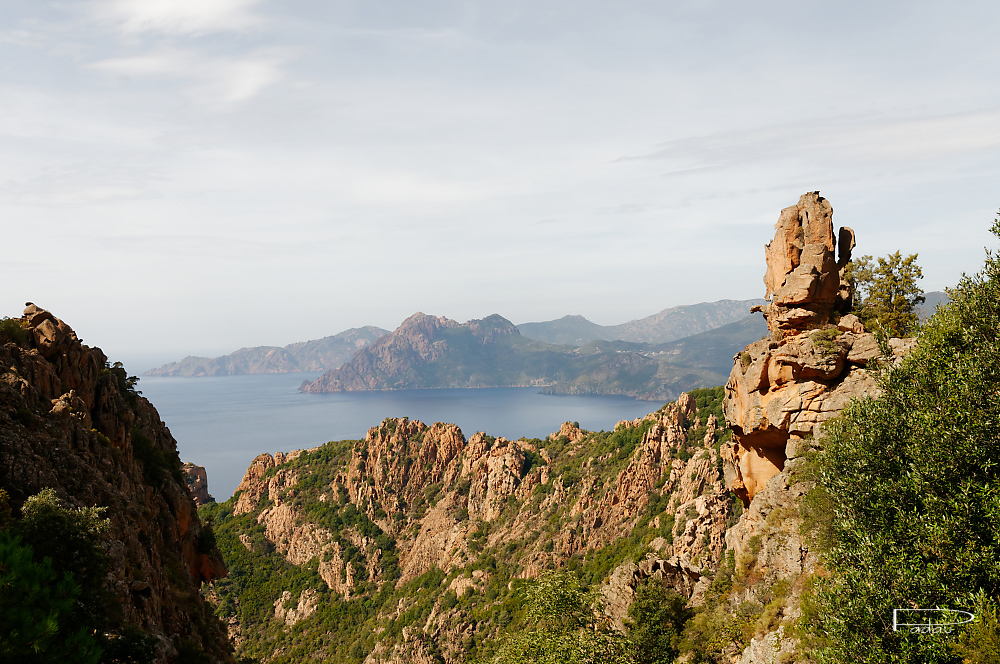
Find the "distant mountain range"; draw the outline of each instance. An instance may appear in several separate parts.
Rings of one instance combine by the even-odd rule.
[[[752,305],[759,304],[764,300],[723,300],[716,302],[673,307],[648,317],[612,326],[601,326],[580,316],[567,316],[557,320],[517,325],[522,337],[551,344],[582,346],[598,340],[616,340],[654,344],[667,342],[720,327],[745,317]],[[220,376],[265,373],[286,373],[337,369],[352,359],[355,353],[390,332],[374,326],[346,330],[333,336],[311,341],[294,343],[284,347],[266,346],[243,348],[230,354],[213,358],[191,356],[146,372],[145,376]]]
[[[313,382],[304,381],[300,389],[307,393],[425,388],[461,388],[538,386],[549,394],[615,394],[653,400],[667,400],[693,388],[724,384],[736,352],[762,337],[767,328],[760,316],[749,317],[711,331],[664,344],[597,340],[580,347],[545,343],[520,334],[519,327],[497,314],[462,324],[449,319],[418,313],[405,320],[397,330],[357,352],[352,360],[340,368],[330,370]]]
[[[338,367],[351,359],[358,350],[390,332],[374,326],[367,326],[362,328],[353,328],[335,335],[316,340],[294,343],[284,347],[264,346],[240,349],[228,355],[212,358],[189,356],[180,361],[147,371],[144,376],[220,376],[268,373],[286,373],[308,371],[323,371],[331,367]]]
[[[612,326],[604,326],[594,323],[579,315],[569,315],[553,321],[523,323],[516,326],[523,336],[548,343],[580,346],[599,340],[611,341],[616,340],[640,343],[657,344],[665,343],[718,328],[746,317],[751,307],[765,303],[763,299],[725,300],[669,308],[647,317]]]

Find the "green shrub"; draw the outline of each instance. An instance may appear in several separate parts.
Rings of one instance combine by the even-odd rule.
[[[3,316],[0,320],[0,341],[7,340],[23,347],[27,342],[27,331],[23,328],[19,319],[14,319]]]

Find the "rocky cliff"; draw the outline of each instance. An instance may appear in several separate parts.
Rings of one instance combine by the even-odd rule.
[[[808,577],[816,571],[817,557],[802,533],[801,500],[811,486],[808,472],[809,458],[820,450],[822,425],[839,414],[851,399],[876,392],[876,383],[865,369],[873,362],[897,360],[915,345],[912,339],[888,339],[891,355],[885,358],[874,335],[866,331],[855,316],[846,314],[851,300],[849,285],[840,278],[855,245],[854,231],[842,227],[835,237],[830,203],[813,191],[780,213],[774,238],[766,247],[767,270],[764,278],[768,303],[760,308],[767,319],[769,334],[737,355],[725,390],[725,418],[732,431],[732,442],[722,448],[727,485],[747,506],[739,521],[725,534],[726,548],[731,554],[728,573],[733,579],[733,592],[721,598],[720,616],[737,616],[740,605],[755,604],[762,615],[742,652],[731,645],[728,654],[739,664],[758,664],[794,661],[805,657],[788,633],[790,621],[800,614],[798,601]]]
[[[230,502],[205,508],[216,522],[220,545],[232,559],[233,577],[216,584],[216,599],[243,640],[240,652],[277,663],[348,655],[370,662],[462,662],[509,621],[516,608],[518,586],[544,569],[569,566],[598,585],[621,563],[627,566],[606,589],[609,616],[621,622],[636,583],[647,577],[661,578],[689,598],[705,591],[711,581],[700,570],[718,566],[733,502],[724,486],[718,449],[724,434],[719,425],[721,390],[705,390],[682,398],[641,419],[619,423],[614,432],[588,432],[569,422],[547,439],[507,440],[478,432],[467,438],[456,425],[389,419],[369,431],[365,440],[331,443],[313,450],[257,457]],[[248,569],[265,566],[277,570],[262,596]]]
[[[0,487],[8,492],[16,515],[25,498],[51,487],[65,503],[75,507],[104,506],[111,525],[105,545],[112,564],[107,583],[117,608],[112,627],[137,626],[158,640],[158,662],[178,662],[179,653],[203,652],[212,662],[232,662],[231,651],[224,629],[199,594],[200,583],[225,576],[226,567],[200,519],[182,473],[175,442],[153,406],[135,390],[135,379],[128,377],[120,364],[111,365],[100,349],[85,346],[68,324],[29,302],[21,318],[6,320],[0,348]]]

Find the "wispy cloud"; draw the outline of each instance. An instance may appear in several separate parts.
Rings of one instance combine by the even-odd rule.
[[[115,25],[124,33],[157,33],[179,35],[198,35],[222,32],[243,31],[259,26],[265,20],[253,10],[260,0],[110,0],[96,3],[92,8],[98,20]]]
[[[169,48],[140,55],[102,60],[91,64],[90,68],[122,76],[137,77],[154,77],[187,80],[194,84],[187,91],[196,100],[232,103],[245,101],[257,95],[261,90],[282,78],[282,65],[293,57],[294,53],[289,49],[275,48],[263,49],[244,54],[231,56],[212,56],[192,50],[180,50]]]
[[[650,153],[619,158],[619,162],[638,160],[665,160],[677,165],[677,173],[688,173],[740,163],[798,156],[816,155],[825,160],[836,159],[888,162],[943,158],[952,155],[995,150],[1000,144],[1000,107],[977,111],[918,118],[897,118],[889,120],[872,118],[836,118],[812,120],[739,131],[727,131],[704,136],[681,139],[662,144]]]

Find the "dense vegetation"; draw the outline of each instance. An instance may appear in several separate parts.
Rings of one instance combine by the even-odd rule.
[[[102,535],[110,525],[100,508],[73,509],[63,506],[51,488],[25,500],[20,519],[13,519],[6,493],[0,489],[0,661],[33,664],[72,662],[83,664],[141,664],[151,662],[155,652],[155,641],[134,626],[119,630],[110,629],[116,605],[105,584],[108,559],[102,547]]]
[[[815,655],[822,663],[921,663],[996,662],[1000,648],[997,613],[1000,584],[1000,284],[1000,258],[989,253],[981,274],[965,278],[949,295],[952,299],[922,329],[916,349],[896,369],[885,365],[880,375],[881,396],[856,400],[828,430],[825,453],[819,460],[819,484],[808,501],[817,520],[818,541],[827,545],[826,567],[830,575],[818,579],[816,595],[806,614]],[[946,609],[967,611],[978,616],[972,627],[938,628],[893,630],[893,609]],[[954,623],[953,614],[908,612],[903,623]],[[991,229],[1000,238],[999,221]]]

